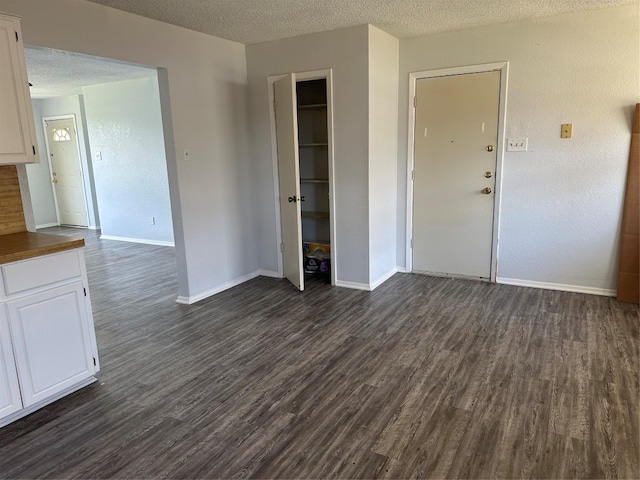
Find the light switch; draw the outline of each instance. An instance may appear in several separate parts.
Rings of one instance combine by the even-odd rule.
[[[190,161],[190,157],[188,148],[183,148],[183,160],[186,162]]]
[[[528,145],[528,138],[524,137],[518,137],[516,138],[509,138],[507,141],[507,151],[518,152],[518,151],[522,152],[527,151]]]
[[[101,161],[102,159],[102,153],[101,151],[97,151],[94,156],[96,161]]]
[[[572,124],[568,123],[570,124],[562,124],[561,127],[561,138],[572,138]]]

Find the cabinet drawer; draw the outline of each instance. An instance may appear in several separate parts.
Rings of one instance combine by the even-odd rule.
[[[11,295],[20,292],[47,285],[53,284],[57,282],[81,276],[82,272],[79,256],[77,251],[69,251],[35,258],[2,266],[2,273],[6,295]]]

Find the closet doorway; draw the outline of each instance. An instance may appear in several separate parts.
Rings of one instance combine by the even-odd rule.
[[[331,71],[300,73],[270,78],[273,103],[272,130],[276,152],[274,169],[277,173],[274,177],[277,195],[278,236],[280,273],[302,292],[304,290],[305,278],[325,278],[335,285],[335,241],[333,187],[333,146],[331,96]]]

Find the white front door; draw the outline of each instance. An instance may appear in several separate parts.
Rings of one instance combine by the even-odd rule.
[[[284,275],[300,290],[304,290],[304,283],[301,212],[300,196],[299,152],[298,137],[296,88],[296,80],[294,75],[288,75],[274,83],[275,110],[280,202]]]
[[[73,118],[56,120],[45,120],[46,125],[47,143],[51,162],[52,176],[57,203],[60,224],[88,227],[88,220],[86,200],[83,181],[82,171],[80,163],[78,141]]]
[[[413,244],[413,271],[448,274],[490,279],[491,271],[495,180],[497,150],[500,85],[500,71],[419,79],[416,83],[416,111],[414,155]]]

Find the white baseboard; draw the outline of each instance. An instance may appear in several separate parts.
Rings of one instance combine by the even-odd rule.
[[[411,270],[410,270],[405,267],[397,267],[397,269],[396,269],[398,273],[411,273]]]
[[[371,291],[371,286],[368,284],[352,282],[337,280],[336,281],[336,286],[341,287],[359,290],[367,291]]]
[[[371,290],[374,290],[398,272],[398,268],[393,268],[393,269],[383,275],[373,282],[371,284]]]
[[[125,237],[106,235],[101,235],[100,238],[102,240],[108,240],[121,241],[133,243],[147,244],[151,245],[164,246],[175,247],[174,242],[163,241],[144,239]]]
[[[195,295],[188,296],[180,296],[177,298],[176,303],[188,305],[191,305],[197,302],[222,292],[259,276],[259,270],[224,283],[214,288]]]
[[[370,284],[353,282],[344,281],[340,280],[336,280],[335,286],[353,289],[365,291],[372,291],[390,278],[396,273],[398,272],[398,269],[394,267],[393,269],[386,273]]]
[[[257,271],[258,275],[273,278],[282,278],[284,277],[277,272],[278,271],[262,270],[262,269]]]
[[[89,225],[87,228],[90,230],[99,230],[100,228],[100,226],[98,225]]]
[[[563,291],[569,292],[590,294],[595,295],[615,297],[618,292],[615,290],[592,287],[553,283],[507,278],[497,278],[495,283],[503,284],[527,287]]]
[[[56,227],[60,225],[56,222],[54,222],[52,223],[40,224],[35,226],[36,229],[40,229],[45,228]]]

